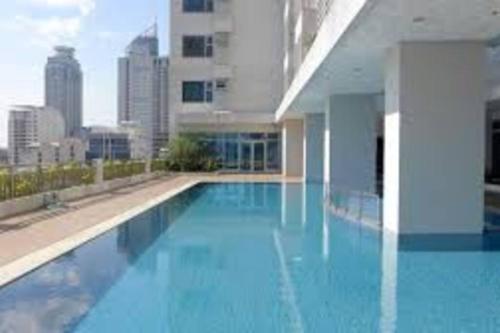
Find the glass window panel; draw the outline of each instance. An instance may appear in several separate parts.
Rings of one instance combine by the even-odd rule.
[[[226,150],[225,167],[228,169],[238,169],[239,146],[238,142],[232,141],[228,141],[230,142],[226,142]]]
[[[204,12],[206,9],[205,3],[206,5],[206,0],[183,0],[183,8],[184,12]]]
[[[183,56],[186,57],[204,57],[205,55],[205,36],[184,36],[183,39]]]
[[[204,102],[205,96],[205,82],[203,81],[186,81],[188,82],[183,82],[183,102],[196,102],[200,103]]]
[[[279,170],[280,168],[281,161],[280,160],[280,155],[279,142],[277,141],[268,141],[267,148],[267,168],[270,170]]]

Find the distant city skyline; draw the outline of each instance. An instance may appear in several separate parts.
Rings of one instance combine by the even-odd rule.
[[[0,80],[0,147],[7,147],[7,135],[8,111],[13,104],[29,104],[42,105],[44,101],[44,67],[48,57],[52,55],[54,46],[64,44],[75,48],[84,73],[84,98],[83,121],[84,125],[116,125],[117,113],[117,71],[116,58],[123,54],[123,49],[140,30],[157,20],[159,24],[159,35],[161,47],[160,54],[168,54],[168,34],[169,0],[146,0],[142,1],[130,0],[15,0],[2,5],[0,16],[0,37],[3,41],[4,49],[0,58],[0,70],[3,74]],[[121,15],[114,15],[117,11]]]

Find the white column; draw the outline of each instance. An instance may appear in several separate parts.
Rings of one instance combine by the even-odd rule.
[[[329,106],[326,112],[325,147],[325,182],[329,181],[332,188],[360,191],[375,192],[376,182],[376,114],[373,95],[335,95],[330,97]]]
[[[293,119],[283,121],[282,136],[282,174],[286,177],[303,177],[303,167],[304,139],[303,120]]]
[[[324,114],[307,114],[304,120],[304,173],[305,181],[310,182],[323,182],[323,161],[324,129],[325,125],[324,124],[325,118]]]
[[[332,128],[331,120],[330,103],[330,99],[328,98],[325,104],[324,115],[325,113],[324,138],[324,142],[323,146],[324,150],[323,158],[324,162],[323,167],[324,177],[323,182],[324,180],[324,197],[329,198],[330,193],[331,171],[331,126]]]
[[[485,153],[484,145],[485,137],[485,46],[478,42],[442,42],[438,43],[403,43],[389,52],[386,71],[385,157],[384,198],[384,226],[393,232],[405,234],[432,233],[481,233],[483,225],[483,180]]]
[[[94,180],[95,184],[102,184],[104,181],[104,163],[102,159],[94,159],[92,162],[92,164],[95,169],[95,178]]]

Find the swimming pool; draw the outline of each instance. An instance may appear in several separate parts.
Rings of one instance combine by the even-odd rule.
[[[315,184],[202,184],[187,191],[31,273],[0,290],[0,332],[300,332],[494,332],[500,328],[500,254],[493,240],[456,250],[431,250],[399,246],[395,240],[376,231],[346,222],[324,211],[322,203],[322,186]]]

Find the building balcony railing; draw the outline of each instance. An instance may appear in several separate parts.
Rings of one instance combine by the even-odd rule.
[[[358,222],[379,228],[383,225],[383,199],[381,195],[367,192],[357,191],[336,188],[334,189],[330,189],[329,203],[334,212],[338,215],[349,219]]]

